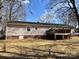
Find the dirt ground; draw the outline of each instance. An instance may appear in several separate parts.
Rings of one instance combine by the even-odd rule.
[[[42,56],[48,54],[46,55],[50,55],[48,56],[52,55],[64,57],[62,56],[74,57],[72,58],[77,57],[79,56],[79,36],[74,36],[72,37],[71,38],[71,39],[57,40],[49,40],[35,39],[30,38],[22,40],[18,40],[16,39],[12,40],[8,40],[2,41],[0,43],[0,52],[1,50],[0,55],[3,56],[9,56],[7,57],[15,56],[13,55],[20,57],[16,54],[24,54],[22,55],[27,54],[31,55],[29,54],[33,55],[38,54]],[[65,58],[61,58],[61,59],[65,59],[66,57]],[[71,58],[66,58],[69,59]],[[37,57],[36,59],[38,59]]]

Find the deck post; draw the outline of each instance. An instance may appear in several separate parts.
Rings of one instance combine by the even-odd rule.
[[[55,34],[54,39],[56,39],[56,35]]]
[[[6,41],[7,39],[7,27],[6,25],[5,37]]]
[[[62,39],[64,39],[64,35],[62,35]]]

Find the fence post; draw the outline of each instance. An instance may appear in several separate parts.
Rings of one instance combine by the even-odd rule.
[[[22,56],[23,52],[23,47],[19,47],[20,49],[20,53]]]
[[[49,47],[49,54],[47,55],[51,56],[51,49]]]
[[[4,40],[3,52],[6,52],[6,42]]]

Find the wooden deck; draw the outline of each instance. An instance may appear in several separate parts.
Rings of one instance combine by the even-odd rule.
[[[55,33],[55,35],[54,39],[57,39],[59,35],[62,39],[70,39],[70,35],[72,34],[69,33]]]
[[[55,33],[55,35],[70,35],[70,33]]]

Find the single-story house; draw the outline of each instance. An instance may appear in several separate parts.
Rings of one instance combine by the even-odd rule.
[[[30,22],[16,21],[9,21],[6,25],[6,32],[5,36],[6,34],[6,39],[25,39],[29,37],[38,38],[40,38],[46,35],[46,31],[51,29],[54,30],[55,30],[54,36],[55,34],[54,38],[57,39],[55,38],[59,36],[57,35],[61,36],[60,35],[64,38],[66,37],[64,36],[69,36],[70,34],[70,32],[73,27],[71,26],[66,25],[62,24],[54,24],[44,23],[34,22]]]
[[[79,36],[79,28],[75,28],[73,34],[74,35]]]

